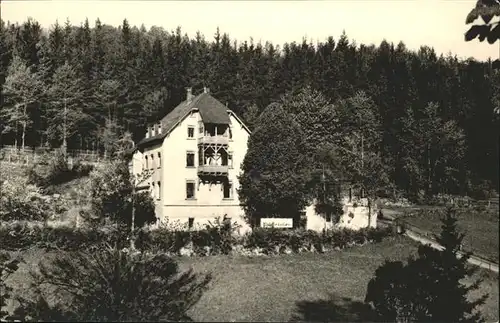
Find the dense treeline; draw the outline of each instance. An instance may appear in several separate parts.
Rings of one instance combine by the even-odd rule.
[[[500,73],[491,69],[491,62],[463,61],[453,56],[438,56],[432,48],[424,46],[417,51],[409,51],[402,42],[396,45],[384,41],[378,46],[357,45],[343,33],[337,41],[332,37],[317,45],[307,42],[286,44],[281,48],[270,43],[236,42],[218,30],[210,41],[200,34],[191,39],[178,29],[172,33],[156,26],[149,29],[130,26],[126,20],[117,28],[96,21],[92,28],[87,20],[79,26],[74,26],[68,21],[45,30],[34,20],[29,19],[21,25],[1,22],[0,47],[0,84],[2,88],[2,110],[0,114],[1,143],[31,146],[48,145],[58,147],[66,141],[69,148],[104,149],[128,130],[137,142],[144,134],[145,124],[166,114],[185,97],[185,87],[192,87],[195,94],[205,86],[209,87],[212,94],[243,118],[253,128],[263,110],[285,94],[308,86],[320,92],[334,105],[354,97],[361,90],[373,102],[382,131],[379,151],[383,163],[390,166],[390,179],[405,191],[430,190],[434,192],[464,193],[487,180],[498,187],[498,121],[493,110],[500,105]],[[441,172],[425,171],[431,161]],[[457,152],[455,142],[463,143]],[[452,184],[446,182],[447,177],[456,181]],[[457,170],[452,177],[450,168]]]

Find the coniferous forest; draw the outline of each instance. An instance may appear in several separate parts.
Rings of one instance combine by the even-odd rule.
[[[390,179],[401,191],[425,190],[431,181],[434,193],[467,194],[474,187],[490,186],[498,190],[498,163],[499,118],[495,111],[500,105],[500,72],[492,69],[491,63],[460,59],[451,55],[439,55],[431,48],[424,45],[417,51],[408,50],[403,42],[394,44],[384,41],[378,45],[357,44],[345,34],[332,36],[320,43],[302,42],[282,45],[230,39],[230,35],[217,30],[211,35],[198,34],[191,39],[180,30],[168,31],[158,27],[149,28],[130,26],[126,20],[117,29],[98,20],[92,25],[88,20],[76,26],[67,21],[63,24],[57,22],[47,31],[34,20],[29,19],[21,25],[1,21],[0,46],[0,83],[2,90],[0,119],[1,145],[60,147],[65,140],[68,147],[75,149],[104,149],[105,144],[129,132],[136,142],[144,137],[146,124],[160,118],[185,99],[186,87],[192,87],[195,95],[208,86],[213,97],[226,104],[253,129],[259,126],[259,115],[264,109],[288,94],[307,87],[321,94],[333,105],[352,101],[362,91],[369,100],[375,115],[359,111],[355,116],[379,119],[382,131],[378,149],[384,164],[388,166]],[[344,118],[345,130],[352,126],[348,118]],[[436,170],[427,173],[431,160]],[[368,122],[357,122],[363,127],[369,127]]]

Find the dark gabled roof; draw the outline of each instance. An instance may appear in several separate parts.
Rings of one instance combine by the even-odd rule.
[[[202,119],[204,123],[219,124],[223,124],[230,125],[230,120],[229,116],[227,112],[227,107],[222,104],[222,103],[206,93],[202,93],[200,96],[195,108],[198,108]]]
[[[138,143],[138,146],[142,146],[146,144],[164,139],[191,111],[198,110],[204,123],[225,124],[230,124],[229,116],[227,112],[227,107],[207,93],[202,93],[188,101],[187,100],[182,102],[169,113],[161,119],[161,127],[162,131],[161,134],[147,138],[145,138]]]

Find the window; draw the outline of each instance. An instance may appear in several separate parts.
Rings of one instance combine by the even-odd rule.
[[[194,138],[194,132],[195,130],[193,126],[188,126],[188,138]]]
[[[186,184],[186,199],[195,199],[195,182],[193,181],[187,181]]]
[[[157,183],[157,199],[160,200],[161,198],[161,184],[159,180]]]
[[[232,153],[228,153],[228,166],[229,168],[233,168],[233,153],[231,152]]]
[[[190,229],[193,228],[194,222],[194,218],[190,217],[188,220],[188,226]]]
[[[204,133],[204,126],[202,122],[200,122],[199,125],[199,133],[202,134]]]
[[[223,198],[226,199],[232,199],[233,197],[233,186],[231,181],[227,181],[229,182],[225,182],[223,186]]]
[[[154,168],[154,155],[152,154],[150,155],[151,159],[151,170],[155,169]]]
[[[152,182],[151,191],[153,199],[154,199],[156,191],[155,188],[155,182]]]
[[[194,167],[195,165],[195,153],[191,152],[187,152],[186,155],[186,167]]]
[[[148,164],[148,156],[145,156],[145,168],[148,169],[149,169]]]
[[[161,134],[161,123],[159,123],[158,126],[158,133]]]
[[[158,168],[162,167],[161,166],[161,153],[159,152],[157,153],[158,159]]]

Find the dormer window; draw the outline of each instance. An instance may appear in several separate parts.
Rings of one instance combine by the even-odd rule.
[[[161,127],[161,123],[162,122],[158,123],[157,130],[158,128],[158,134],[161,134],[162,133],[161,129],[162,131]]]

